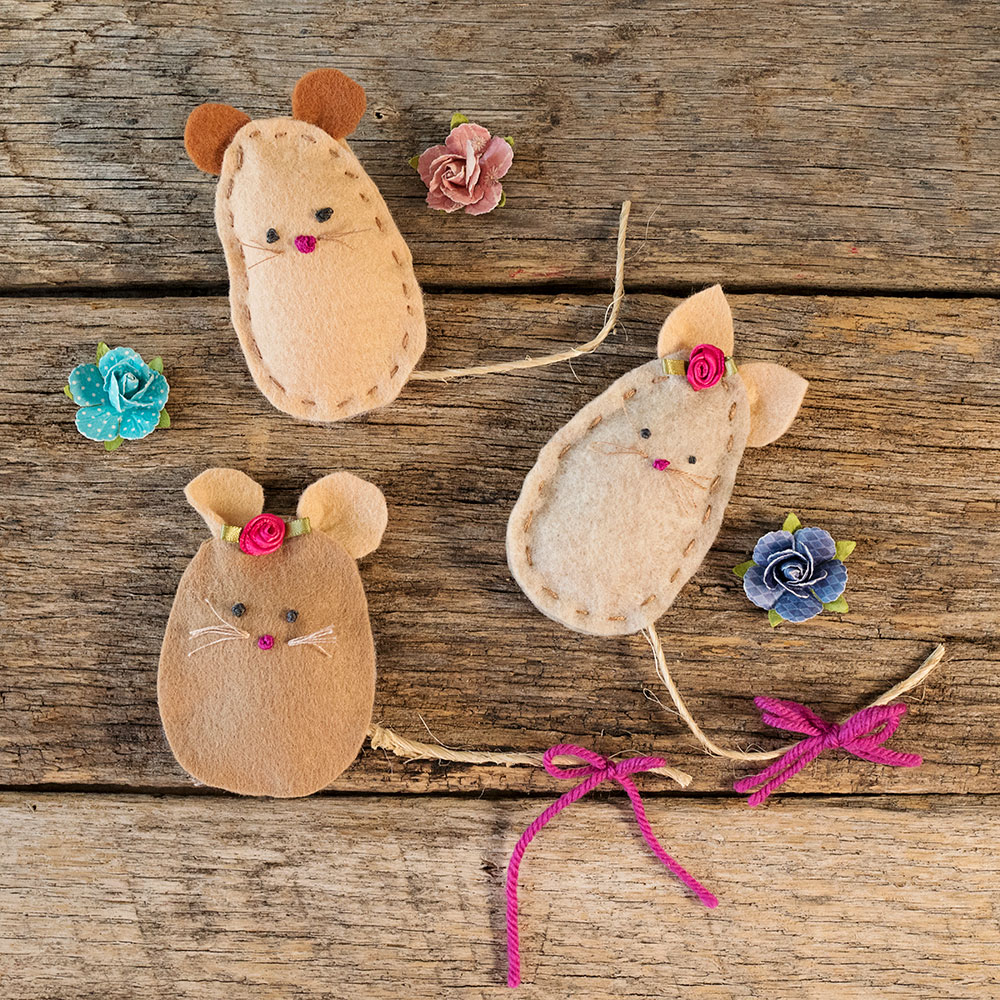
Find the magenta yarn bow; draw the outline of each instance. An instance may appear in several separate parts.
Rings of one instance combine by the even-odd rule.
[[[508,986],[514,988],[520,984],[520,969],[517,884],[520,864],[528,845],[542,828],[561,811],[608,780],[617,781],[628,795],[640,830],[646,842],[657,857],[675,876],[692,890],[707,907],[715,908],[719,901],[674,860],[660,845],[653,833],[638,791],[629,775],[666,765],[666,760],[656,757],[631,757],[614,764],[593,751],[574,745],[555,745],[545,752],[543,762],[548,774],[561,779],[585,778],[582,782],[566,793],[548,807],[529,825],[520,838],[512,854],[507,873],[506,895],[507,901],[508,967]],[[564,768],[554,763],[554,758],[562,755],[575,757],[586,762],[585,766]]]
[[[828,749],[843,749],[857,757],[879,764],[904,767],[917,767],[923,762],[919,755],[894,751],[882,746],[894,733],[907,709],[903,703],[869,707],[861,710],[840,724],[826,722],[806,706],[797,702],[757,696],[755,703],[760,710],[763,722],[772,727],[805,734],[809,737],[795,745],[769,767],[757,774],[739,780],[732,785],[735,791],[745,793],[757,788],[749,797],[748,806],[754,807],[765,801],[770,794]]]

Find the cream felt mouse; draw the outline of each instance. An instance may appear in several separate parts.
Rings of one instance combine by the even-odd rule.
[[[262,514],[263,492],[259,484],[235,469],[208,469],[187,485],[186,496],[208,525],[212,537],[204,542],[181,578],[164,637],[158,672],[158,701],[165,733],[179,764],[198,781],[242,794],[287,797],[307,795],[329,784],[355,759],[371,722],[375,682],[375,655],[366,599],[355,561],[378,547],[388,520],[385,500],[378,487],[346,472],[331,474],[308,486],[299,500],[296,519],[287,523],[273,514]]]
[[[379,191],[345,141],[363,115],[366,103],[363,88],[335,69],[312,70],[298,81],[292,97],[292,117],[255,120],[225,104],[204,104],[191,111],[185,130],[185,146],[192,160],[201,170],[219,175],[215,217],[229,270],[232,320],[250,370],[259,388],[276,408],[309,421],[335,421],[385,405],[397,396],[425,347],[426,333],[421,292],[414,275],[411,255]]]
[[[669,606],[701,562],[718,533],[745,446],[762,447],[780,437],[792,423],[805,393],[807,381],[776,363],[733,362],[733,324],[729,305],[719,285],[687,298],[668,317],[658,338],[658,358],[630,371],[584,408],[547,442],[526,479],[507,526],[507,551],[510,570],[525,593],[542,612],[573,630],[595,635],[632,634],[652,624]]]

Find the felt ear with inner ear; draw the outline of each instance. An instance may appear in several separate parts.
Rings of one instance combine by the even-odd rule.
[[[698,345],[708,343],[720,348],[725,356],[732,357],[734,348],[733,320],[729,304],[720,285],[715,285],[685,299],[669,314],[660,331],[657,347],[657,356],[662,357],[683,351],[689,351]]]
[[[203,518],[213,537],[218,537],[223,525],[244,525],[262,512],[264,499],[263,489],[259,484],[241,471],[223,468],[211,468],[204,471],[187,485],[185,493],[189,503]]]
[[[329,475],[310,485],[300,497],[296,513],[301,518],[308,517],[313,530],[320,531],[337,541],[356,560],[375,550],[380,543],[387,524],[388,513],[384,496],[378,487],[350,473],[338,472]]]
[[[292,114],[294,119],[311,123],[324,130],[335,139],[342,140],[354,132],[364,113],[366,106],[366,94],[361,86],[343,73],[335,69],[326,68],[314,70],[304,75],[295,86],[292,96]]]
[[[216,103],[205,103],[195,108],[189,115],[185,126],[184,143],[189,156],[198,168],[207,173],[220,174],[225,153],[239,129],[250,121],[247,115],[226,104]]]
[[[750,427],[747,444],[752,447],[761,447],[773,442],[787,431],[796,417],[808,386],[808,381],[784,366],[766,362],[749,362],[740,365],[739,371],[747,390],[750,407]]]

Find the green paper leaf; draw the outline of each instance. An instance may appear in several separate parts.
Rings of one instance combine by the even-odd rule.
[[[471,122],[469,118],[460,112],[455,112],[451,118],[450,127],[452,129],[456,128],[458,125]]]
[[[742,579],[750,568],[754,565],[754,561],[751,559],[736,566],[733,569],[734,574],[738,577]]]
[[[163,373],[163,360],[161,356],[156,356],[148,362],[148,366],[153,370],[161,374]]]
[[[842,594],[841,596],[834,601],[822,604],[825,610],[842,614],[846,614],[849,610],[848,603]]]
[[[850,556],[855,549],[857,544],[855,541],[847,540],[842,540],[835,543],[836,549],[835,558],[843,562]]]
[[[503,208],[506,203],[506,192],[502,191],[500,200],[498,203],[497,208]]]
[[[793,513],[789,513],[782,526],[782,530],[788,531],[793,533],[801,527],[801,522],[797,516]]]
[[[124,437],[118,436],[113,440],[104,442],[104,447],[106,451],[110,452],[119,448],[124,441]]]
[[[75,401],[71,390],[68,384],[64,388],[63,393],[70,399]]]
[[[169,429],[171,425],[170,417],[165,409],[160,411],[159,417],[159,421],[157,425],[157,429]]]
[[[109,347],[105,342],[100,342],[97,347],[96,352],[96,358],[98,363],[102,357],[110,351]]]
[[[504,139],[511,147],[513,149],[515,145],[514,140],[512,136],[505,136]]]
[[[413,156],[407,161],[410,166],[415,170],[417,170],[420,157],[419,154]]]
[[[768,619],[771,627],[774,628],[784,620],[780,614],[773,609],[768,611]]]

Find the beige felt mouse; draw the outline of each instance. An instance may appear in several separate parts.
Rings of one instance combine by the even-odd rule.
[[[426,333],[421,293],[413,271],[411,255],[379,191],[346,142],[365,111],[365,90],[338,70],[322,69],[304,75],[292,95],[292,116],[254,120],[226,104],[204,104],[191,111],[185,130],[185,146],[192,160],[202,170],[219,175],[215,217],[229,270],[232,320],[250,370],[259,388],[276,408],[309,421],[337,421],[387,404],[397,396],[425,347]]]
[[[158,672],[158,701],[165,734],[180,765],[198,781],[242,794],[287,797],[307,795],[329,784],[355,759],[371,721],[375,682],[375,656],[366,598],[355,561],[378,546],[387,523],[386,501],[378,487],[346,472],[331,474],[310,485],[300,497],[296,518],[288,522],[263,511],[262,487],[240,471],[215,468],[203,472],[188,485],[185,495],[209,527],[211,538],[204,542],[181,578],[164,637]]]
[[[808,383],[780,364],[735,361],[732,313],[720,286],[714,286],[685,300],[668,317],[660,333],[656,358],[624,375],[562,427],[542,449],[524,484],[507,526],[507,551],[510,570],[525,593],[542,612],[573,630],[595,635],[633,634],[656,621],[699,566],[718,533],[745,447],[765,446],[785,433],[797,414]]]

